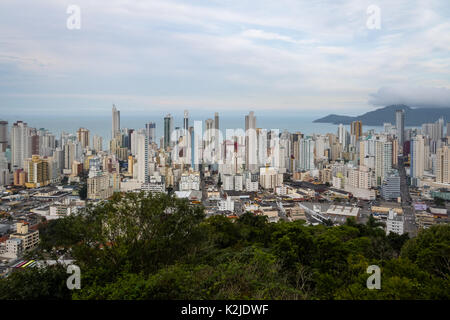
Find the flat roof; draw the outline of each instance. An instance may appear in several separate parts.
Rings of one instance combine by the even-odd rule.
[[[355,216],[355,217],[359,214],[360,208],[356,207],[349,207],[337,205],[331,205],[326,212],[326,214],[336,215],[351,216]]]

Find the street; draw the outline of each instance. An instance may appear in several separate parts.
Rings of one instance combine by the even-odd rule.
[[[409,192],[409,188],[407,182],[406,171],[404,165],[404,156],[398,156],[398,169],[400,177],[400,182],[401,196],[402,206],[404,214],[404,232],[410,234],[410,237],[415,237],[417,234],[417,228],[415,218],[415,213],[412,204],[411,197]]]

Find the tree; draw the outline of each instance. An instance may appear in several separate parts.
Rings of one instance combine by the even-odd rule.
[[[450,226],[438,225],[420,232],[417,238],[409,239],[407,235],[385,234],[381,224],[372,216],[366,224],[357,223],[355,219],[348,219],[345,225],[329,227],[324,225],[306,226],[301,221],[269,223],[267,217],[247,212],[235,221],[223,216],[205,217],[201,206],[191,205],[187,200],[179,199],[169,194],[115,193],[110,199],[70,216],[40,223],[41,240],[38,250],[32,253],[46,258],[60,256],[61,250],[71,256],[82,271],[82,289],[72,293],[72,299],[448,299],[450,242]],[[56,298],[60,299],[71,298],[65,287],[66,271],[56,266],[39,269],[33,274],[26,269],[15,272],[8,278],[0,280],[0,298],[13,299],[38,298],[49,299]],[[366,286],[368,265],[378,265],[382,272],[382,290],[368,290]]]
[[[429,228],[430,229],[421,230],[416,238],[413,238],[407,241],[401,250],[401,257],[407,258],[416,263],[419,267],[428,272],[442,278],[448,278],[450,274],[450,225],[444,224],[440,225],[435,225]]]
[[[0,280],[0,300],[32,300],[41,299],[39,300],[67,299],[71,299],[71,292],[66,285],[67,277],[66,268],[61,265],[55,265],[43,268],[32,267],[34,268],[18,269],[6,278]]]

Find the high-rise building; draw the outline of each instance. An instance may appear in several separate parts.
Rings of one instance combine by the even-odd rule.
[[[261,187],[267,189],[273,189],[279,186],[282,186],[283,182],[283,174],[280,174],[276,168],[272,167],[267,167],[263,168],[260,168],[260,175],[259,175]]]
[[[103,141],[101,136],[95,135],[93,137],[93,151],[94,149],[97,153],[98,152],[103,150]]]
[[[246,166],[247,170],[254,172],[257,168],[257,148],[256,125],[256,118],[252,110],[248,115],[245,116],[245,154]]]
[[[90,146],[90,138],[89,134],[90,134],[89,130],[85,128],[79,128],[77,131],[77,140],[81,143],[81,147],[84,149]]]
[[[174,129],[173,117],[169,114],[164,118],[164,148],[166,148],[173,145],[173,143],[171,140],[172,133]]]
[[[215,112],[214,119],[214,126],[215,130],[220,130],[219,123],[219,116],[218,112]]]
[[[190,127],[189,129],[190,145],[190,160],[191,168],[195,169],[193,170],[198,170],[198,167],[196,166],[198,163],[198,155],[196,155],[196,150],[198,149],[197,142],[198,144],[195,134],[194,127]]]
[[[141,183],[145,183],[149,182],[149,168],[148,141],[146,135],[142,133],[136,133],[136,158],[137,162],[136,166],[133,166],[133,171],[135,171],[135,175],[137,180]]]
[[[38,155],[33,155],[31,159],[27,159],[28,164],[27,168],[28,176],[28,182],[26,183],[26,187],[33,188],[45,186],[49,184],[50,180],[49,164],[47,160],[42,158]]]
[[[39,138],[39,150],[38,154],[42,156],[46,156],[48,157],[53,156],[54,151],[56,147],[56,140],[55,136],[46,130],[41,128],[38,132]]]
[[[8,161],[5,155],[5,152],[1,152],[0,150],[0,186],[2,186],[10,184],[10,178],[11,178],[8,166]]]
[[[190,157],[191,153],[190,144],[191,144],[189,126],[189,115],[188,110],[184,110],[184,121],[183,126],[182,141],[181,148],[184,161],[185,164],[190,164]]]
[[[205,122],[205,136],[203,152],[204,159],[207,163],[211,163],[213,159],[214,139],[214,120],[212,119],[206,119]]]
[[[6,121],[1,120],[0,123],[0,152],[5,152],[8,145],[8,122]]]
[[[18,122],[14,123],[11,129],[11,166],[18,168],[24,168],[24,159],[31,157],[31,136],[30,138],[31,129],[26,125],[28,124],[21,121],[16,121]]]
[[[441,183],[449,184],[450,182],[450,148],[447,146],[443,146],[437,150],[436,159],[436,182]]]
[[[392,144],[392,164],[393,166],[397,166],[398,164],[398,155],[399,153],[398,148],[399,148],[398,144],[398,140],[396,139],[390,139],[390,141]]]
[[[187,133],[189,129],[189,115],[188,110],[184,110],[184,120],[183,125],[184,135],[187,135]]]
[[[401,196],[400,185],[400,177],[397,170],[392,170],[388,172],[387,172],[385,176],[385,178],[381,187],[381,196],[386,200],[395,200],[399,197]]]
[[[29,134],[30,148],[30,156],[33,155],[39,155],[40,153],[40,137],[37,133],[37,132],[35,128],[31,128],[30,130],[31,130]]]
[[[417,185],[417,179],[421,179],[424,173],[425,157],[425,146],[424,137],[421,135],[417,135],[411,140],[410,145],[411,163],[410,170],[410,174],[413,181],[411,182],[415,185]]]
[[[150,122],[145,125],[145,126],[147,138],[150,144],[154,142],[156,142],[156,123],[154,122]]]
[[[27,178],[27,176],[26,172],[22,169],[17,169],[14,171],[13,178],[13,182],[15,186],[24,186],[26,182]]]
[[[216,153],[220,152],[219,148],[220,140],[219,138],[220,134],[219,120],[219,116],[218,112],[215,112],[214,117],[214,140],[215,138],[214,147]]]
[[[402,152],[403,150],[403,145],[405,141],[405,137],[404,132],[405,131],[404,127],[405,113],[403,109],[399,110],[396,110],[395,117],[396,115],[396,123],[397,135],[399,143],[399,151]]]
[[[111,137],[112,139],[115,138],[117,133],[120,133],[120,111],[118,110],[117,109],[115,105],[113,105],[112,112],[112,133]]]
[[[299,169],[308,171],[314,169],[314,142],[311,137],[305,137],[300,140],[299,155],[300,159],[299,164]]]
[[[344,125],[343,124],[339,124],[338,129],[338,135],[339,143],[341,144],[342,148],[342,150],[345,150],[347,148],[348,142],[348,132]]]
[[[72,141],[68,141],[64,146],[64,169],[72,169],[72,164],[73,162],[76,158],[76,146]]]
[[[355,137],[355,143],[357,142],[362,135],[363,132],[362,127],[362,122],[359,120],[351,122],[351,135]]]
[[[380,186],[384,179],[386,175],[392,168],[392,143],[389,141],[377,140],[375,146],[375,175],[378,187]]]

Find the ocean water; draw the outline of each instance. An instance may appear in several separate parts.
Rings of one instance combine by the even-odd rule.
[[[103,137],[104,144],[105,148],[111,138],[111,113],[103,116],[75,116],[65,117],[60,115],[24,116],[20,118],[4,117],[3,119],[8,121],[10,127],[16,120],[21,120],[25,122],[30,126],[38,129],[43,127],[56,135],[58,139],[60,135],[63,131],[69,133],[76,133],[77,129],[81,127],[89,129],[91,138],[95,134]],[[338,125],[323,123],[313,123],[314,120],[324,116],[324,114],[298,113],[269,112],[261,113],[255,112],[257,128],[272,129],[286,130],[290,132],[294,132],[298,131],[307,135],[332,133],[337,134]],[[163,136],[164,126],[164,117],[167,113],[138,115],[132,114],[125,114],[121,110],[121,128],[138,129],[145,128],[145,123],[152,122],[156,122],[156,134],[158,138]],[[223,135],[226,136],[226,129],[245,129],[245,116],[248,112],[240,113],[219,113],[219,119],[220,129]],[[193,126],[195,121],[203,121],[203,131],[205,128],[204,121],[209,118],[214,119],[214,110],[210,113],[191,113],[189,116],[189,126]],[[183,112],[171,113],[174,118],[174,127],[183,127]],[[383,126],[363,126],[363,130],[375,129],[376,133],[383,130]],[[351,130],[348,124],[346,129]]]

